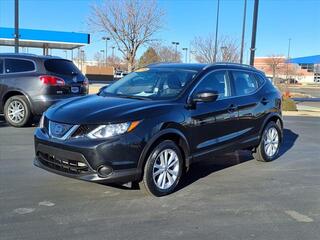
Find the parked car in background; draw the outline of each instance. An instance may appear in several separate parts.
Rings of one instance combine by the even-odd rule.
[[[122,71],[117,71],[119,70],[115,71],[114,76],[114,80],[118,80],[122,78],[128,74],[129,73]]]
[[[33,120],[33,116],[40,115],[51,105],[63,99],[84,95],[88,93],[89,84],[87,79],[75,65],[69,60],[51,56],[42,56],[27,54],[0,54],[0,113],[3,113],[7,122],[11,125],[17,127],[27,126]]]
[[[155,64],[131,73],[108,87],[104,87],[98,94],[61,102],[47,110],[43,116],[39,127],[35,132],[35,165],[52,172],[66,176],[89,181],[110,183],[115,182],[121,183],[136,182],[147,192],[156,196],[161,196],[174,192],[183,173],[192,163],[207,159],[220,153],[242,149],[251,150],[256,160],[268,162],[277,158],[283,134],[283,124],[281,112],[281,94],[261,72],[252,67],[235,64]]]

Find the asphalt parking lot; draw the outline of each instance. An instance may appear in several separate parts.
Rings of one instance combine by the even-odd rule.
[[[161,198],[146,197],[138,189],[132,190],[118,187],[95,184],[71,179],[49,173],[33,166],[33,128],[16,129],[7,126],[0,115],[0,239],[153,239],[267,239],[320,239],[320,152],[319,148],[320,132],[320,118],[304,117],[285,117],[285,141],[281,151],[281,157],[272,163],[262,163],[254,161],[248,153],[243,151],[221,156],[193,166],[188,175],[188,180],[184,180],[177,192],[169,196]]]

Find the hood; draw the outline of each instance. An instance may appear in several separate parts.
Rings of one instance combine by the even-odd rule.
[[[143,100],[117,97],[108,97],[96,95],[87,95],[89,96],[67,99],[53,106],[47,110],[46,115],[47,118],[53,121],[70,124],[103,124],[117,122],[122,122],[140,120],[156,115],[163,114],[172,109],[173,103],[166,101]]]

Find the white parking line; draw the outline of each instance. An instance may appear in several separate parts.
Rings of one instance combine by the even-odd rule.
[[[286,211],[285,212],[285,213],[298,222],[313,222],[313,219],[305,215],[299,213],[293,210],[288,210]]]

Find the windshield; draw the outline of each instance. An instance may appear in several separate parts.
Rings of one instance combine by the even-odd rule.
[[[153,69],[144,68],[131,73],[127,75],[123,78],[114,83],[105,89],[104,91],[100,94],[104,96],[109,95],[113,95],[121,97],[144,98],[152,99],[156,100],[161,99],[169,99],[178,96],[188,82],[193,79],[197,72],[193,71],[186,70],[170,69],[163,69],[151,68]]]

